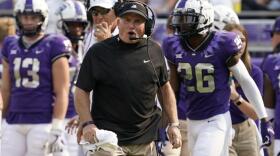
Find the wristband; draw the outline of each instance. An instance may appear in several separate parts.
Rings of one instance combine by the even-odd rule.
[[[243,99],[241,95],[240,96],[239,94],[237,98],[233,100],[233,103],[238,106],[240,106],[242,103],[242,99]]]
[[[63,130],[64,128],[64,120],[59,119],[55,118],[53,118],[52,121],[52,129],[56,129]]]
[[[180,124],[176,122],[177,123],[168,123],[167,129],[171,127],[175,127],[179,128]]]
[[[82,124],[82,128],[83,128],[91,124],[95,124],[95,123],[92,119],[91,121],[87,121]]]

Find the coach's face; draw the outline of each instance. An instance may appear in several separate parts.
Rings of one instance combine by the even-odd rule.
[[[119,21],[118,19],[119,36],[120,38],[123,42],[128,43],[135,43],[140,41],[136,39],[132,39],[132,38],[136,38],[143,37],[145,30],[145,18],[142,16],[138,14],[134,13],[127,13],[120,17]]]

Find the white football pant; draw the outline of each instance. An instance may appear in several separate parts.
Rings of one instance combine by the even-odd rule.
[[[217,115],[203,120],[192,120],[188,119],[188,148],[191,153],[191,156],[228,156],[229,154],[229,145],[231,145],[231,138],[232,140],[231,129],[232,126],[230,114],[231,113],[227,112],[226,113]]]

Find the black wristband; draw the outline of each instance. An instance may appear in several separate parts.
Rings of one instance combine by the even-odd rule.
[[[91,121],[87,121],[82,124],[82,128],[86,127],[86,126],[91,124],[95,124],[95,123],[92,119]]]
[[[235,105],[240,106],[242,103],[243,98],[241,97],[243,96],[239,95],[238,98],[237,98],[233,101]]]

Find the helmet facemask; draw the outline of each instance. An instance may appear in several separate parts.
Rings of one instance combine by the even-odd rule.
[[[197,34],[197,29],[199,22],[200,15],[196,13],[195,13],[194,9],[188,8],[187,11],[184,12],[181,10],[174,13],[173,14],[172,21],[172,25],[175,31],[175,35],[186,36],[191,36]]]
[[[75,21],[63,20],[62,23],[62,29],[66,37],[68,37],[71,41],[73,43],[78,43],[78,42],[83,40],[84,39],[85,29],[87,25],[87,22],[83,21]],[[80,27],[81,28],[76,28],[76,27]]]
[[[42,30],[42,26],[44,22],[45,19],[43,15],[39,13],[30,12],[26,12],[20,13],[20,12],[16,14],[16,19],[17,25],[19,29],[20,34],[24,36],[31,37],[38,35]],[[20,21],[21,16],[36,16],[40,18],[41,19],[40,22],[38,22],[36,26],[30,28],[26,27],[22,24],[21,19]]]
[[[204,0],[190,0],[186,1],[178,1],[176,5],[176,9],[174,10],[172,16],[173,16],[172,23],[173,28],[174,27],[175,31],[175,35],[186,36],[184,37],[200,36],[208,33],[213,23],[214,18],[214,14],[213,7],[210,3]]]
[[[31,37],[35,36],[44,31],[47,25],[48,19],[48,7],[46,2],[44,1],[46,0],[19,0],[15,5],[14,9],[14,13],[16,20],[17,28],[20,35]],[[39,20],[35,27],[30,28],[29,24],[25,25],[24,25],[22,21],[26,21],[24,20],[20,19],[24,17],[21,16],[33,16],[31,17],[27,17],[32,19],[28,19],[30,20],[34,20],[36,19],[32,17],[38,17],[41,19]]]
[[[60,14],[61,20],[62,28],[64,35],[68,37],[71,41],[73,43],[77,43],[82,40],[84,39],[85,29],[87,25],[87,18],[85,6],[80,2],[78,1],[66,1],[63,5],[58,14]]]

